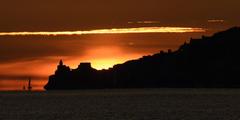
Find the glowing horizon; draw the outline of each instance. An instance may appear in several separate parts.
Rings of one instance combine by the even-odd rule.
[[[206,29],[202,28],[181,27],[180,27],[139,27],[135,28],[120,28],[104,29],[100,29],[85,31],[58,31],[52,32],[48,31],[30,32],[0,32],[0,36],[31,36],[35,35],[46,36],[50,36],[67,35],[80,35],[97,34],[119,34],[136,33],[182,33],[199,32],[206,32]]]

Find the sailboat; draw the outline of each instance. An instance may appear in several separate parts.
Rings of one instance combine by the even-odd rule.
[[[28,91],[31,91],[32,90],[31,81],[31,77],[29,77],[28,82]]]

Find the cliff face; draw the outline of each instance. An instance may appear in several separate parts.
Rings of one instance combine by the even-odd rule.
[[[240,55],[238,51],[240,40],[240,28],[236,27],[225,31],[217,33],[210,37],[203,36],[201,39],[191,39],[189,43],[184,43],[177,51],[171,52],[172,51],[158,53],[151,56],[145,56],[137,60],[129,61],[123,64],[116,65],[112,68],[108,70],[103,70],[97,71],[91,67],[90,63],[81,63],[77,69],[72,70],[60,62],[57,70],[54,75],[49,77],[49,81],[44,88],[48,90],[55,89],[85,89],[108,88],[142,88],[165,87],[183,87],[200,88],[225,87],[229,88],[234,87],[240,87],[240,81],[239,76],[240,68],[239,59]]]

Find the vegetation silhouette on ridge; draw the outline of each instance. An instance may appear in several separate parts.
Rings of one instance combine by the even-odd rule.
[[[185,42],[179,49],[175,51],[162,52],[149,56],[145,56],[137,60],[132,60],[122,64],[115,65],[114,67],[107,70],[97,70],[91,67],[91,63],[81,63],[77,69],[71,69],[60,61],[57,69],[54,75],[50,75],[48,83],[43,87],[47,90],[53,90],[89,89],[122,88],[236,88],[240,87],[240,79],[239,75],[240,70],[239,59],[240,31],[240,27],[235,27],[225,31],[217,33],[210,37],[203,36],[201,39],[191,39],[189,43]]]

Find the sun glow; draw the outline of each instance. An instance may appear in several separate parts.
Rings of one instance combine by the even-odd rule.
[[[118,64],[126,62],[124,61],[126,60],[116,59],[101,59],[97,60],[92,60],[92,67],[99,70],[103,69],[107,69],[112,67],[116,64],[118,63]]]
[[[77,35],[94,34],[118,34],[135,33],[179,33],[196,32],[206,32],[206,29],[202,28],[181,27],[140,27],[138,28],[121,28],[105,29],[101,29],[85,31],[64,31],[48,32],[44,31],[36,32],[0,32],[0,36],[21,36],[38,35],[46,36],[69,35]]]
[[[141,57],[142,55],[143,54],[129,53],[125,53],[121,48],[114,46],[110,47],[97,47],[89,50],[85,53],[86,55],[79,58],[71,58],[64,59],[64,63],[69,66],[73,69],[77,68],[80,63],[83,62],[90,62],[93,68],[97,69],[98,70],[107,69],[112,67],[117,64],[120,64],[132,59],[136,59]]]

